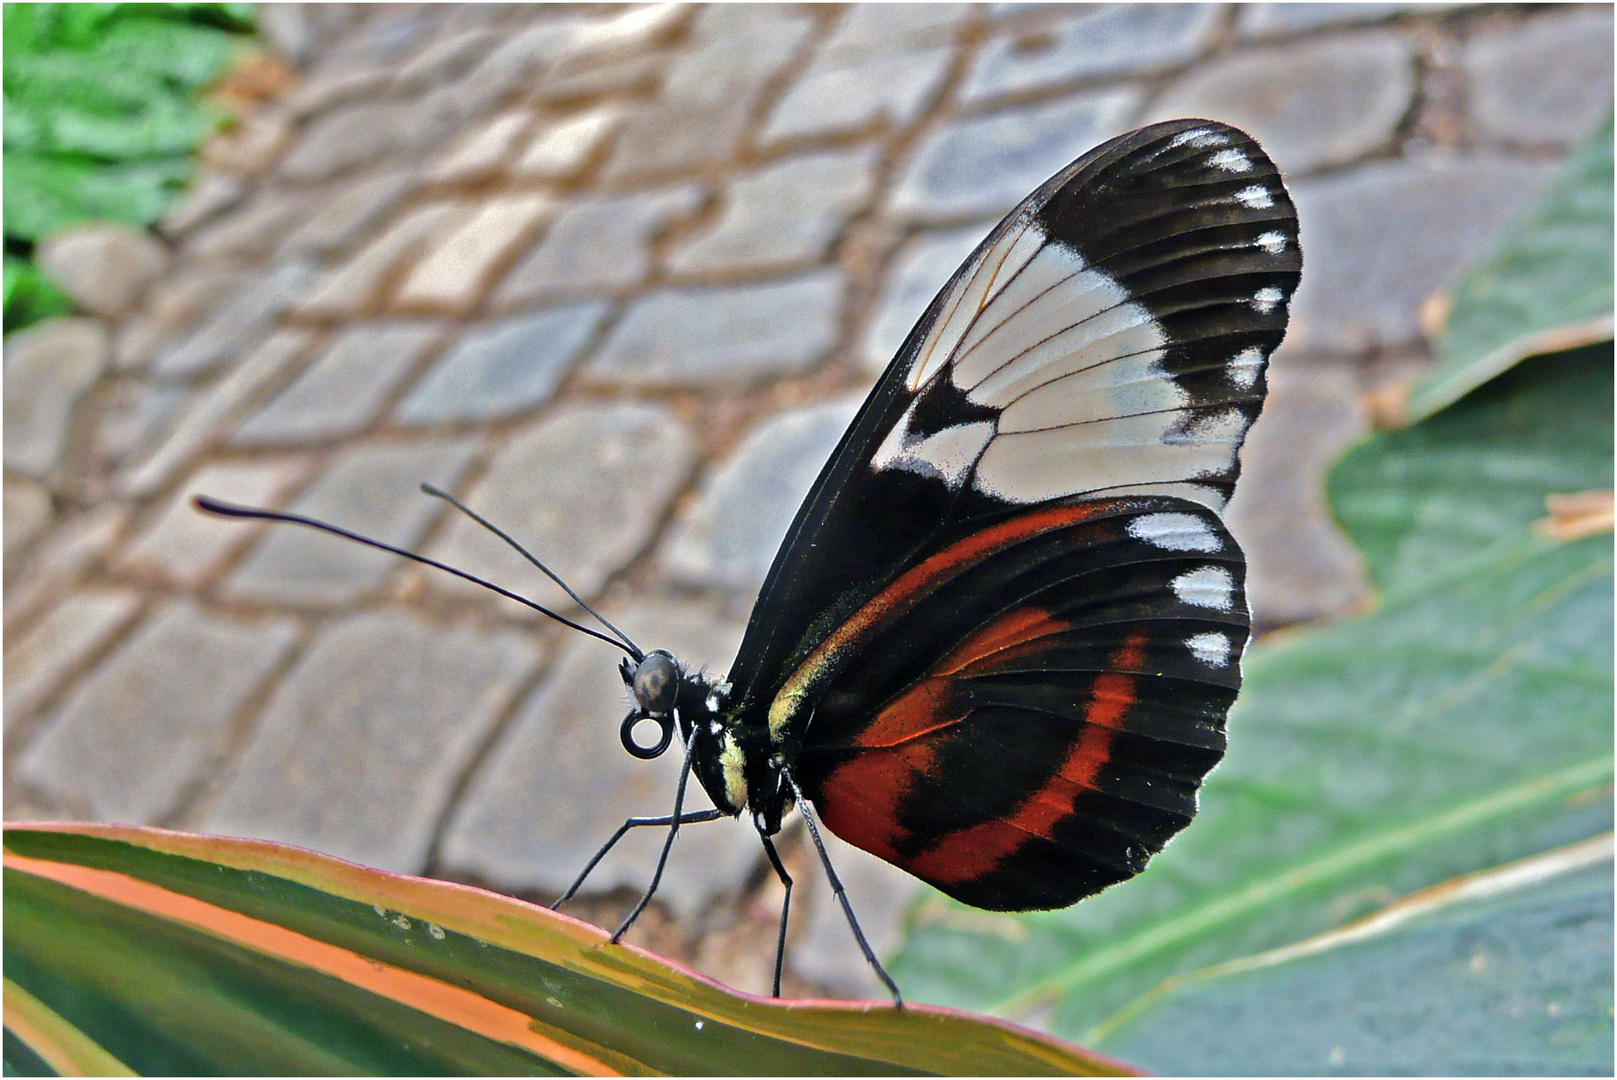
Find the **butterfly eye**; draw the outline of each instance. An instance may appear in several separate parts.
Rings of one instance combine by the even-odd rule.
[[[680,679],[680,673],[677,664],[667,652],[653,651],[642,660],[634,674],[632,689],[636,701],[645,712],[656,715],[668,713],[674,706]]]

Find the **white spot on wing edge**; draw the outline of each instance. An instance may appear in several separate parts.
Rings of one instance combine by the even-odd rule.
[[[1230,140],[1228,136],[1220,132],[1204,128],[1183,132],[1173,137],[1169,145],[1174,148],[1188,145],[1194,148],[1213,147],[1227,145]]]
[[[1266,231],[1256,238],[1255,245],[1272,254],[1277,254],[1285,249],[1287,242],[1285,235],[1278,231]]]
[[[1235,579],[1226,568],[1218,566],[1204,566],[1178,575],[1170,583],[1173,592],[1183,603],[1224,612],[1232,611]]]
[[[1230,639],[1224,634],[1210,631],[1194,635],[1186,639],[1185,643],[1195,657],[1200,661],[1214,667],[1222,667],[1227,665],[1231,649]]]
[[[1253,167],[1251,160],[1238,149],[1231,148],[1218,151],[1207,158],[1208,165],[1225,171],[1239,173],[1251,171]]]
[[[1248,346],[1229,361],[1229,374],[1231,379],[1239,388],[1246,389],[1252,387],[1257,380],[1263,368],[1265,357],[1262,351],[1256,346]]]
[[[1283,299],[1283,294],[1279,288],[1272,286],[1260,288],[1254,295],[1251,302],[1255,310],[1262,314],[1267,314],[1276,308]]]
[[[1243,189],[1235,194],[1236,200],[1246,206],[1253,209],[1268,208],[1274,206],[1272,196],[1268,190],[1260,185],[1253,185]]]
[[[1207,553],[1216,552],[1222,549],[1222,540],[1210,530],[1202,519],[1190,514],[1170,512],[1160,512],[1143,515],[1128,523],[1127,530],[1130,536],[1168,551],[1197,551]]]

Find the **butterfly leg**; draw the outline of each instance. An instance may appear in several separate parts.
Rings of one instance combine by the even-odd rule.
[[[561,897],[550,906],[551,910],[559,910],[560,906],[575,895],[591,872],[616,844],[631,829],[637,827],[672,825],[674,820],[672,817],[630,817],[589,861],[577,878]],[[724,815],[717,809],[682,814],[678,819],[680,824],[698,823],[716,820]]]
[[[835,871],[819,833],[814,816],[795,779],[788,770],[782,769],[783,776],[791,788],[832,887],[864,957],[891,994],[896,1008],[903,1009],[903,1000],[896,984],[876,957],[857,921],[843,885]]]
[[[610,938],[610,943],[617,943],[648,905],[659,886],[672,846],[682,820],[682,807],[690,770],[695,739],[687,741],[677,787],[674,809],[669,821],[669,829],[651,882],[638,903]]]
[[[773,985],[773,996],[779,998],[781,994],[781,983],[787,937],[788,919],[793,880],[786,870],[770,838],[760,830],[760,838],[770,862],[785,889],[785,893],[779,926]]]

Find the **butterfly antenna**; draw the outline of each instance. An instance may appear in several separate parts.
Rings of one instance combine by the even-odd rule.
[[[597,611],[571,588],[568,584],[507,533],[493,524],[452,495],[424,481],[419,487],[424,493],[445,500],[505,542],[541,571],[581,607],[617,636],[637,662],[643,658],[643,654],[629,637]]]
[[[201,511],[225,517],[273,521],[301,525],[329,533],[439,569],[483,587],[526,606],[566,626],[623,650],[626,644],[573,621],[535,602],[474,575],[425,556],[391,545],[312,518],[294,514],[228,504],[199,494],[192,499],[193,505]],[[637,663],[644,658],[644,654],[629,642],[627,651]]]

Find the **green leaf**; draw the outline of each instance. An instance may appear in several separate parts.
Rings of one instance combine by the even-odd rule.
[[[1065,911],[998,918],[944,904],[927,910],[891,970],[914,997],[1013,1016],[1048,1015],[1052,1031],[1084,1041],[1111,1016],[1165,978],[1321,933],[1420,887],[1607,830],[1611,825],[1612,553],[1609,535],[1568,543],[1536,538],[1388,599],[1374,616],[1266,643],[1247,654],[1245,689],[1231,715],[1229,756],[1204,787],[1201,815],[1142,875]]]
[[[1405,410],[1410,421],[1429,417],[1526,357],[1603,340],[1612,337],[1613,275],[1613,121],[1611,113],[1574,154],[1556,185],[1542,203],[1513,228],[1495,254],[1471,270],[1458,287],[1448,324],[1437,346],[1438,369],[1415,386]]]
[[[45,1062],[102,1055],[140,1073],[634,1074],[1117,1074],[1117,1063],[1006,1024],[930,1008],[842,1003],[783,1003],[736,994],[564,916],[479,889],[376,871],[285,846],[120,826],[11,826],[5,832],[4,947],[9,1061],[23,1061],[22,1047]]]
[[[1613,1063],[1613,914],[1612,841],[1610,835],[1426,890],[1359,923],[1304,943],[1170,980],[1133,1012],[1115,1021],[1099,1045],[1161,1073],[1225,1074],[1612,1075]]]
[[[1613,346],[1608,343],[1530,360],[1466,397],[1457,405],[1414,427],[1377,435],[1351,450],[1329,474],[1328,491],[1337,519],[1367,556],[1371,574],[1383,588],[1399,587],[1478,555],[1525,542],[1533,522],[1544,517],[1546,495],[1613,487]]]
[[[87,160],[9,152],[5,156],[4,212],[6,235],[31,241],[85,220],[113,220],[139,226],[149,225],[159,218],[193,168],[187,158],[173,158],[120,166],[103,166]]]
[[[73,308],[72,301],[31,263],[7,252],[4,258],[4,329],[7,333],[50,317],[71,312]]]

